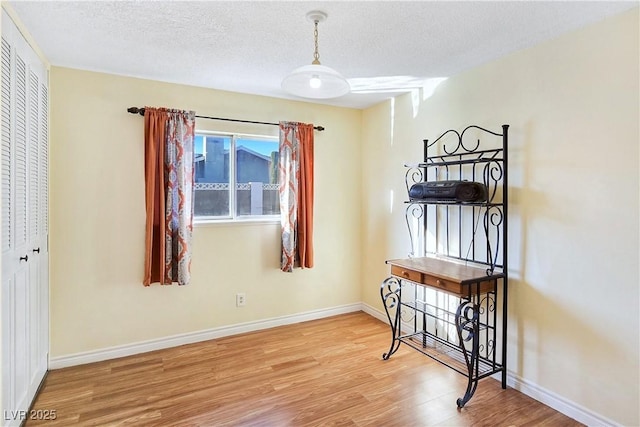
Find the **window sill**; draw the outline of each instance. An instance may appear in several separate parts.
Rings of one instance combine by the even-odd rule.
[[[269,218],[262,218],[224,219],[200,220],[194,219],[194,227],[197,228],[203,227],[232,226],[262,225],[280,225],[280,217],[271,217]]]

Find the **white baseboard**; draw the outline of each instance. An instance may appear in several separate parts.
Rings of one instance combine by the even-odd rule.
[[[507,375],[507,385],[575,420],[589,426],[605,426],[618,427],[622,425],[588,409],[532,382],[516,375],[516,374],[508,370]],[[385,313],[367,304],[362,303],[362,311],[386,323],[389,322]],[[501,380],[497,374],[491,377],[499,381]],[[402,329],[409,328],[409,325],[402,324]]]
[[[508,372],[507,377],[507,385],[536,400],[579,422],[589,426],[606,426],[617,427],[622,425],[588,409],[530,381],[519,377],[512,372]]]
[[[362,310],[362,303],[356,303],[325,309],[315,310],[307,312],[226,326],[200,331],[170,336],[157,339],[73,354],[58,357],[54,357],[49,360],[49,370],[57,369],[112,359],[198,342],[249,332],[308,321]]]
[[[385,313],[363,302],[362,304],[361,302],[361,310],[366,313],[375,318],[387,324],[388,324],[388,320]]]

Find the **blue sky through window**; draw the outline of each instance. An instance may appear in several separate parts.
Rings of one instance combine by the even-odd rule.
[[[203,154],[203,150],[204,136],[202,135],[195,135],[194,142],[194,150],[196,154]]]
[[[253,151],[257,152],[266,156],[270,156],[272,151],[278,151],[278,142],[276,141],[255,140],[249,139],[242,139],[238,138],[236,142],[238,147],[243,146]],[[203,147],[205,136],[196,134],[194,141],[194,149],[196,154],[203,154]]]

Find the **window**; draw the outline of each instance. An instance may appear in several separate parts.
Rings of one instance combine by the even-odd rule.
[[[195,182],[194,215],[196,220],[236,219],[241,218],[274,218],[280,214],[278,176],[279,141],[275,138],[215,133],[196,132],[194,140],[195,160]]]

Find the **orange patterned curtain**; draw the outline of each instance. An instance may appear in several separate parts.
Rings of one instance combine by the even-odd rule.
[[[312,124],[285,122],[280,122],[279,159],[280,205],[282,233],[282,247],[281,270],[287,272],[292,272],[294,267],[313,268],[313,214],[314,192],[314,130]]]
[[[194,174],[194,144],[195,112],[146,107],[144,116],[145,124],[145,180],[146,214],[145,263],[143,285],[148,286],[152,283],[171,284],[176,281],[179,285],[188,284],[190,279],[191,247],[193,216]]]

